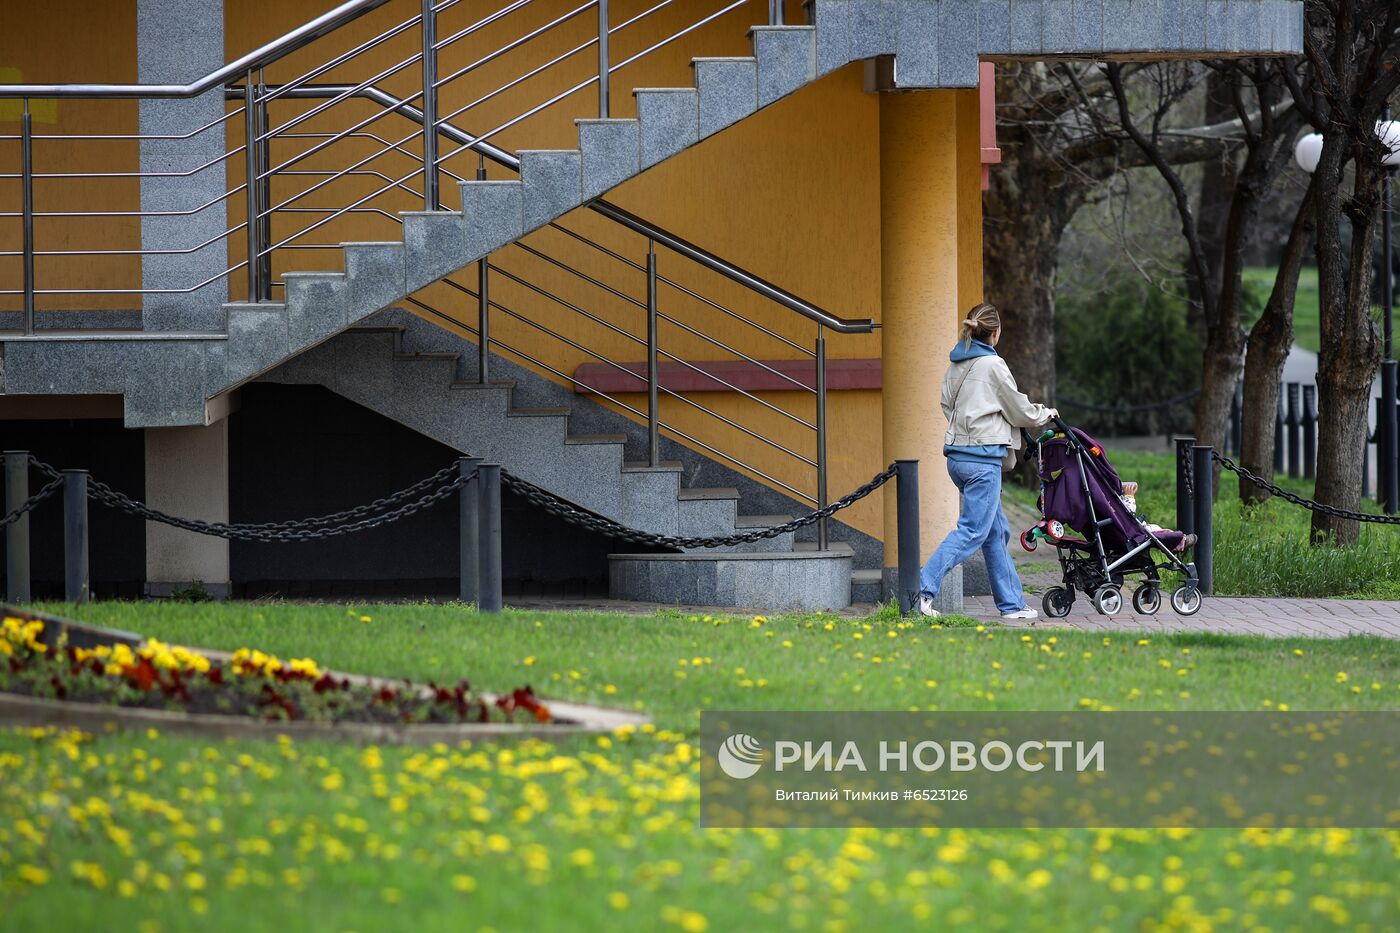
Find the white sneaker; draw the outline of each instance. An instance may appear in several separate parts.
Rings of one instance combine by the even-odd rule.
[[[1034,608],[1026,607],[1016,611],[1001,614],[1002,619],[1015,620],[1037,620],[1040,614]]]
[[[920,614],[926,617],[938,617],[942,614],[934,607],[933,598],[922,594],[919,598],[917,607]]]

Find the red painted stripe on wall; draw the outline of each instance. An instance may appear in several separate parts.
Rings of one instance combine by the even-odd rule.
[[[793,360],[764,360],[762,366],[742,360],[692,362],[693,369],[673,361],[661,361],[658,366],[660,386],[675,392],[734,391],[726,384],[745,391],[801,391],[790,379],[807,388],[815,389],[814,365],[811,361]],[[574,372],[575,379],[597,391],[609,393],[646,392],[646,362],[619,363],[627,372],[603,363],[581,364]],[[865,389],[880,389],[882,385],[881,359],[836,359],[827,361],[827,384],[830,391]],[[592,394],[589,388],[576,384],[575,391],[580,394]]]

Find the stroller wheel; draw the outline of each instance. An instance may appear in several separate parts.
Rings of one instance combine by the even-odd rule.
[[[1073,591],[1061,586],[1056,586],[1046,591],[1042,598],[1042,607],[1047,617],[1060,618],[1066,616],[1069,612],[1074,600]]]
[[[1032,534],[1035,529],[1028,529],[1020,534],[1020,541],[1022,548],[1028,552],[1033,552],[1036,548],[1038,543],[1036,539]]]
[[[1201,592],[1196,585],[1188,583],[1181,586],[1174,590],[1171,597],[1172,608],[1180,615],[1187,616],[1192,615],[1199,611],[1203,601]]]
[[[1121,590],[1117,586],[1111,585],[1105,585],[1096,590],[1093,597],[1094,606],[1100,614],[1108,616],[1116,615],[1121,609],[1123,602]]]
[[[1136,613],[1150,615],[1154,614],[1159,610],[1162,601],[1160,588],[1150,583],[1143,583],[1135,589],[1133,596],[1133,606]]]

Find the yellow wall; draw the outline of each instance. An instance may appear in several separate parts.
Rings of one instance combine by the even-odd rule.
[[[54,0],[43,4],[6,3],[0,33],[0,83],[123,82],[137,79],[135,3],[97,3],[92,0]],[[137,110],[136,101],[33,100],[34,172],[46,174],[135,171],[138,167],[138,143],[131,140],[54,140],[43,136],[136,134]],[[36,178],[33,185],[36,212],[86,211],[138,211],[140,186],[135,178],[88,180]],[[39,218],[35,220],[36,241],[42,250],[102,249],[107,251],[140,248],[139,218]],[[37,288],[135,288],[140,287],[140,257],[38,257],[35,262]],[[140,308],[140,296],[40,295],[36,305],[42,309],[75,309]],[[0,252],[22,249],[22,228],[19,218],[0,217]],[[19,136],[20,100],[0,100],[0,136]],[[21,258],[0,256],[0,290],[22,289]],[[0,138],[0,175],[20,172],[19,140]],[[0,178],[0,212],[20,211],[21,191],[19,179]],[[22,305],[19,295],[0,295],[0,310],[18,310]]]
[[[881,319],[882,273],[892,266],[881,245],[882,137],[891,138],[880,96],[863,90],[863,65],[854,64],[823,79],[609,193],[607,198],[842,317]],[[645,337],[644,274],[550,228],[524,241],[628,296],[629,302],[513,245],[496,252],[492,262],[635,337]],[[976,92],[939,92],[938,125],[910,130],[945,137],[957,126],[955,214],[930,218],[957,258],[933,286],[957,291],[938,303],[963,309],[981,296]],[[7,45],[0,66],[19,61],[25,80],[132,80],[136,69],[131,5],[66,1],[110,17],[109,28]],[[612,75],[612,116],[634,116],[632,87],[691,87],[690,57],[750,54],[746,28],[766,16],[766,3],[757,0]],[[880,470],[889,453],[879,391],[832,392],[829,416],[832,496],[842,495]],[[421,139],[415,125],[391,113],[361,130],[402,146],[361,165],[362,174],[333,181],[289,205],[310,210],[346,205],[405,175],[404,187],[421,191]],[[595,35],[596,21],[590,12],[444,86],[440,110],[445,115]],[[616,362],[641,361],[643,346],[497,274],[492,297],[520,315]],[[676,399],[662,398],[662,420],[805,492],[816,491],[812,469]],[[811,347],[817,326],[663,250],[658,256],[661,274],[803,347]],[[596,53],[591,48],[450,120],[475,133],[495,127],[593,73]],[[326,10],[328,0],[226,0],[226,57],[233,59]],[[665,285],[659,294],[662,312],[758,359],[804,359],[799,351]],[[402,237],[392,214],[422,208],[415,192],[395,188],[294,241],[299,246]],[[507,149],[576,147],[575,118],[596,116],[597,90],[589,86],[491,139]],[[268,83],[285,82],[413,15],[419,4],[397,0],[267,70]],[[442,50],[438,73],[448,76],[577,4],[541,1]],[[756,434],[810,457],[815,443],[811,431],[734,393],[699,393],[689,399],[743,424]],[[594,358],[499,311],[493,313],[493,336],[540,359],[537,371],[557,381]],[[315,79],[323,83],[356,83],[410,58],[419,44],[416,27]],[[613,37],[612,61],[619,61],[696,20],[696,6],[676,3]],[[581,209],[560,224],[644,265],[646,240]],[[300,172],[337,172],[384,144],[366,136],[342,140],[294,166]],[[289,132],[330,134],[377,112],[371,104],[350,100],[335,105]],[[664,322],[661,347],[693,362],[733,359],[731,354]],[[283,249],[275,255],[274,272],[340,268],[338,249]],[[439,283],[417,297],[473,326],[475,301]],[[879,357],[882,337],[828,335],[831,358]],[[102,112],[106,132],[135,132],[135,106],[128,101],[72,105]],[[882,500],[872,496],[841,517],[870,534],[883,534]],[[810,421],[815,401],[807,392],[769,392],[763,400]],[[442,14],[438,35],[449,37],[482,15],[477,4],[461,3]],[[325,175],[287,175],[274,181],[274,204],[319,183]],[[274,219],[274,240],[291,236],[325,214],[285,212]],[[374,81],[385,90],[406,96],[419,80],[418,64]],[[103,224],[104,241],[137,245],[139,225],[133,220]],[[275,140],[274,165],[321,143],[320,138]],[[319,102],[285,101],[272,108],[274,127],[320,106]],[[921,270],[933,245],[901,235],[900,255]],[[612,0],[614,23],[652,6],[644,0]],[[136,144],[100,143],[117,162],[135,167]],[[477,158],[466,152],[443,165],[461,177],[474,177]],[[945,349],[941,336],[931,369],[926,361],[917,378],[937,382]],[[897,180],[904,190],[917,200],[927,180],[915,175]],[[929,490],[945,484],[935,458],[924,469]],[[229,201],[229,227],[243,221],[242,196]],[[228,148],[242,145],[242,119],[231,119]],[[228,160],[229,185],[242,184],[242,159]],[[444,206],[458,204],[454,179],[443,177]],[[92,54],[69,54],[82,35],[94,37]],[[243,237],[229,242],[230,262],[242,261]],[[71,190],[100,201],[96,183]],[[133,180],[123,190],[133,210],[138,192]],[[644,395],[626,395],[621,401],[644,409]],[[474,270],[464,270],[457,280],[474,289]],[[801,22],[800,5],[792,0],[788,22]],[[230,281],[233,299],[241,298],[242,275]],[[490,178],[515,177],[491,165]],[[81,124],[88,132],[96,125],[85,111]]]

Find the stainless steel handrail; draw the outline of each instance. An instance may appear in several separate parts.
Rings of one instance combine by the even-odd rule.
[[[250,71],[260,69],[306,46],[365,14],[386,4],[390,0],[348,0],[348,1],[257,49],[188,84],[28,84],[0,85],[0,98],[184,98],[193,97],[240,79]]]
[[[873,319],[848,319],[837,316],[726,260],[600,197],[588,203],[589,208],[695,262],[837,333],[850,334],[873,332],[878,326]],[[518,174],[521,160],[510,151],[483,140],[443,120],[438,123],[438,134],[469,149]],[[376,87],[365,87],[353,95],[372,101],[421,125],[424,117],[421,110]],[[293,98],[318,99],[343,93],[354,86],[344,85],[313,85],[299,87],[286,96]],[[229,88],[228,96],[243,96],[240,88]]]
[[[440,164],[467,149],[519,173],[520,158],[487,140],[591,85],[599,85],[599,116],[608,116],[608,76],[751,1],[721,0],[722,7],[615,64],[609,59],[609,37],[676,1],[662,0],[622,23],[610,25],[607,0],[590,0],[451,75],[437,78],[437,51],[529,4],[530,0],[507,0],[504,7],[443,39],[436,34],[436,14],[459,0],[420,0],[417,14],[279,87],[264,84],[264,67],[388,2],[384,0],[352,0],[190,84],[0,85],[0,98],[24,98],[26,120],[20,138],[27,158],[20,176],[27,190],[37,177],[183,177],[203,171],[244,152],[247,181],[192,211],[197,212],[243,191],[248,197],[248,220],[194,247],[162,250],[36,250],[32,235],[33,205],[26,199],[24,258],[31,264],[35,255],[131,255],[192,253],[245,229],[249,239],[248,259],[187,289],[109,289],[88,291],[107,294],[188,293],[244,267],[248,268],[250,301],[265,301],[272,285],[271,254],[278,248],[323,249],[328,244],[291,242],[346,213],[374,213],[399,220],[384,209],[361,206],[394,187],[419,197],[407,180],[422,172],[425,205],[437,210],[438,171],[459,179]],[[825,504],[825,328],[841,333],[870,333],[875,322],[840,318],[600,198],[587,206],[648,241],[646,268],[558,223],[551,226],[646,273],[648,298],[645,304],[525,244],[519,247],[570,271],[647,311],[647,340],[486,260],[479,263],[481,319],[477,329],[486,377],[489,309],[496,309],[632,376],[636,373],[488,297],[487,273],[492,270],[647,348],[648,410],[645,414],[601,392],[597,394],[648,420],[650,460],[658,463],[659,430],[663,429],[804,499]],[[186,139],[243,114],[247,143],[185,172],[35,174],[27,153],[35,138],[28,120],[28,98],[180,98],[197,96],[222,85],[244,105],[189,133],[161,135],[161,139]],[[452,117],[517,86],[579,52],[597,47],[597,73],[481,134],[472,135],[436,117],[438,88],[594,7],[599,14],[596,36],[520,75],[480,99],[447,115]],[[659,281],[816,358],[816,389],[657,308],[657,286]],[[819,325],[816,353],[658,273],[656,246],[659,245]],[[816,499],[659,419],[658,393],[669,396],[817,469]],[[666,357],[817,434],[814,460],[660,383],[657,358]],[[812,423],[657,345],[659,322],[664,322],[817,396],[817,417]],[[357,84],[316,86],[311,80],[418,25],[422,50]],[[339,171],[290,171],[291,166],[350,136],[374,138],[383,148]],[[348,205],[326,208],[289,206],[332,181],[348,175],[376,177],[388,184]],[[381,108],[375,115],[332,134],[288,133],[350,97],[369,99]],[[361,130],[392,111],[418,123],[420,131],[393,142]],[[375,82],[422,62],[422,88],[400,99],[378,89]],[[325,102],[270,128],[267,105],[274,99],[316,98]],[[324,175],[326,179],[273,204],[269,180],[280,175]],[[289,236],[274,242],[270,222],[274,212],[328,215]],[[324,140],[284,161],[273,165],[267,143],[294,136]],[[364,165],[394,151],[422,165],[398,179]],[[32,329],[33,296],[67,291],[35,289],[32,271],[25,269],[26,329]],[[188,211],[142,212],[103,212],[103,216],[184,215]],[[420,134],[424,140],[421,159],[403,145]],[[458,149],[438,155],[438,138],[457,143]],[[493,344],[526,359],[532,359],[496,340]],[[472,291],[445,278],[447,283],[470,295]],[[80,212],[53,212],[53,216],[80,216]],[[441,315],[411,296],[412,303]]]

